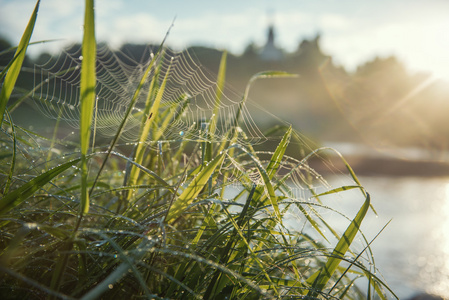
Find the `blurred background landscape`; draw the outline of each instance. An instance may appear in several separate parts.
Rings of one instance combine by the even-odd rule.
[[[333,147],[344,155],[371,194],[379,215],[371,220],[373,226],[366,230],[375,234],[389,219],[394,220],[373,245],[381,272],[402,300],[426,292],[449,298],[449,119],[449,49],[448,22],[449,1],[408,1],[396,0],[361,4],[355,1],[323,1],[318,4],[304,1],[271,3],[267,1],[228,2],[211,4],[199,1],[175,1],[169,4],[158,4],[154,1],[136,1],[135,6],[125,1],[97,1],[98,38],[112,47],[118,54],[140,61],[150,45],[158,46],[173,21],[166,45],[180,51],[186,51],[214,77],[217,73],[222,51],[228,51],[227,84],[235,93],[238,101],[252,75],[265,70],[280,70],[300,75],[296,78],[258,80],[252,85],[248,107],[254,120],[263,131],[279,123],[290,124],[316,144]],[[33,72],[35,66],[65,54],[59,47],[81,42],[82,4],[70,0],[63,6],[57,1],[43,1],[33,41],[61,39],[32,46],[19,81],[16,99],[35,84]],[[0,53],[15,45],[33,6],[33,1],[12,1],[0,0]],[[51,134],[53,122],[36,113],[32,101],[23,103],[13,114],[14,122],[26,128],[41,128],[44,134]],[[4,66],[12,59],[14,51],[0,56],[0,65]],[[332,176],[329,181],[338,185],[339,179]],[[342,209],[351,209],[349,204],[343,204]],[[333,168],[342,169],[337,163]]]

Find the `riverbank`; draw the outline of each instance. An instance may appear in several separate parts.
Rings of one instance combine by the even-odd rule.
[[[405,159],[389,157],[376,157],[351,155],[349,156],[343,156],[357,175],[370,176],[384,176],[417,177],[449,177],[449,162],[445,162],[425,160],[421,160]],[[338,157],[333,157],[327,158],[324,161],[320,158],[310,161],[310,166],[320,174],[333,173],[346,173],[347,169],[343,161]]]
[[[449,153],[438,151],[433,152],[426,149],[414,148],[402,148],[398,147],[384,148],[376,147],[368,145],[355,143],[324,143],[325,146],[334,149],[340,153],[349,164],[357,175],[370,176],[433,177],[449,177]],[[333,152],[326,152],[324,160],[320,157],[313,160],[310,164],[315,170],[321,174],[338,173],[340,172],[347,173],[346,167],[342,159]]]

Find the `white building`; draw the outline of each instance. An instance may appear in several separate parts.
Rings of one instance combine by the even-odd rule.
[[[268,29],[268,34],[267,41],[265,45],[262,49],[259,55],[262,60],[267,61],[278,61],[282,60],[283,56],[282,50],[275,45],[275,41],[274,26],[270,25]]]

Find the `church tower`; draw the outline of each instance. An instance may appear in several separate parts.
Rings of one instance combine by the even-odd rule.
[[[260,58],[265,61],[278,61],[282,60],[283,56],[282,50],[278,48],[275,44],[275,39],[274,26],[271,24],[268,29],[268,33],[267,40],[265,45],[260,53]]]

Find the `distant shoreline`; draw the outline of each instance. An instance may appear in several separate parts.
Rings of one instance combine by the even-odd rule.
[[[418,160],[411,160],[391,158],[352,156],[344,156],[345,159],[354,171],[356,175],[371,176],[413,177],[449,177],[449,162],[445,162]],[[330,158],[331,166],[327,165],[318,159],[310,163],[310,166],[316,171],[321,174],[329,173],[330,172],[334,173],[338,172],[347,173],[347,169],[343,161],[336,157]]]

